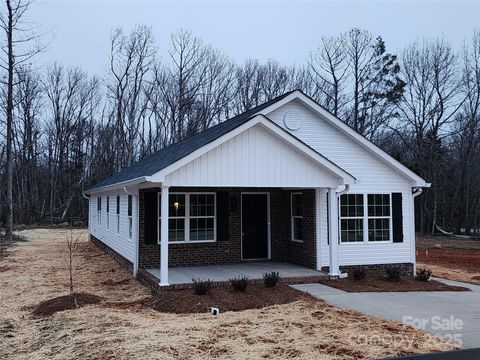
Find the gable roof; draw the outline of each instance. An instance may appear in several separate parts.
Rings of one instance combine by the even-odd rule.
[[[123,183],[135,179],[152,175],[183,158],[198,149],[213,141],[248,121],[257,113],[288,96],[294,91],[291,91],[256,107],[207,129],[197,134],[159,150],[136,163],[131,166],[126,168],[106,179],[97,183],[86,192],[119,183]]]
[[[386,152],[341,120],[300,90],[296,90],[291,92],[286,96],[273,104],[267,108],[259,110],[259,114],[265,115],[287,103],[295,99],[299,99],[311,109],[318,114],[319,114],[334,127],[357,142],[364,148],[385,163],[414,182],[416,187],[430,187],[431,184],[427,182],[421,177]]]

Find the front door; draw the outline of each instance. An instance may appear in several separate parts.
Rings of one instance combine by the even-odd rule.
[[[246,194],[242,194],[242,260],[257,259],[264,259],[268,258],[268,235],[268,194],[262,193],[250,193]]]

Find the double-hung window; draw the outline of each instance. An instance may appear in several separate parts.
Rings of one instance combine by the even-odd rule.
[[[133,231],[133,220],[132,216],[133,212],[133,202],[132,195],[128,195],[128,207],[127,211],[128,221],[128,235],[129,239],[132,239]]]
[[[303,193],[292,193],[291,196],[291,240],[297,242],[303,242],[304,237],[303,234]]]
[[[107,223],[107,229],[110,229],[110,198],[108,195],[106,198],[106,207]]]
[[[391,203],[390,194],[368,194],[368,241],[390,241],[391,237],[391,229],[392,227],[391,222],[391,209],[390,205]]]
[[[116,198],[116,221],[117,228],[116,230],[118,235],[120,232],[120,196],[117,195]]]
[[[100,227],[102,223],[102,216],[101,211],[102,203],[102,199],[101,197],[97,197],[97,223]]]
[[[168,207],[169,211],[168,218],[169,229],[168,236],[169,242],[175,243],[188,242],[211,242],[216,241],[215,230],[215,193],[169,193]],[[158,202],[159,216],[159,234],[161,234],[160,228],[161,224],[161,195],[159,194]]]
[[[391,194],[345,194],[340,197],[340,239],[342,243],[377,242],[381,241],[385,242],[393,240],[392,239]]]
[[[364,242],[364,198],[363,194],[345,194],[340,197],[340,224],[341,242]]]

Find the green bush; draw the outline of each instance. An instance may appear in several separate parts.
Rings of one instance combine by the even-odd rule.
[[[270,288],[275,287],[280,279],[280,275],[279,272],[271,271],[273,272],[263,274],[263,281],[265,285],[265,287]]]
[[[400,281],[402,274],[403,276],[403,271],[401,267],[399,266],[389,266],[385,268],[385,272],[387,276],[388,279],[394,281]]]
[[[246,289],[250,281],[247,276],[243,275],[245,276],[241,276],[229,279],[231,285],[236,291],[245,292]]]
[[[416,280],[421,281],[427,281],[431,278],[432,272],[432,270],[425,268],[421,268],[423,269],[418,269],[416,272]]]
[[[366,276],[366,270],[363,268],[358,268],[353,271],[353,277],[355,281],[359,281],[364,279]]]
[[[197,295],[206,295],[210,289],[211,285],[211,280],[209,279],[193,278],[192,281],[194,285],[194,290]]]

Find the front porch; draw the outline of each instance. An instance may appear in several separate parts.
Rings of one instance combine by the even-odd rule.
[[[230,264],[187,267],[177,267],[169,269],[169,286],[160,289],[176,289],[189,288],[193,286],[192,278],[210,279],[216,285],[229,285],[229,279],[241,276],[246,276],[250,279],[251,283],[263,283],[263,274],[275,271],[279,272],[281,279],[280,281],[286,283],[306,283],[331,278],[327,273],[315,270],[302,266],[286,262],[268,261],[270,262],[253,262]],[[153,290],[157,289],[161,277],[160,268],[141,269],[141,276]]]

